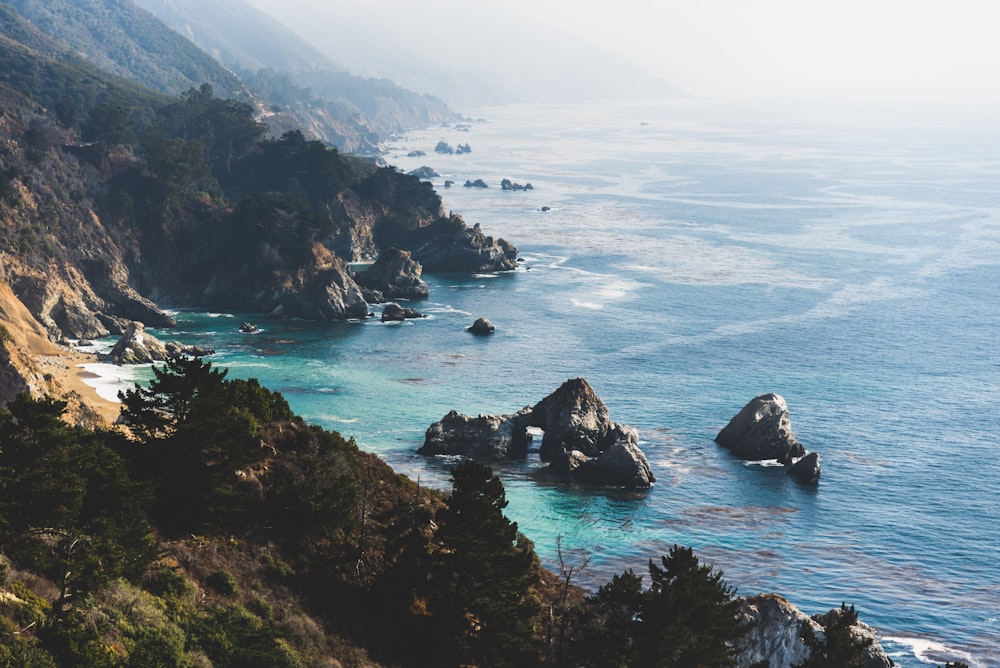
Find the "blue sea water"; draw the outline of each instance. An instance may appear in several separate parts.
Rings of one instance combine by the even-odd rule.
[[[584,376],[608,405],[613,420],[636,426],[658,482],[648,493],[601,491],[543,483],[533,477],[537,461],[499,468],[510,503],[507,511],[549,566],[557,568],[559,547],[569,566],[589,561],[577,582],[594,588],[628,567],[638,572],[676,543],[690,546],[743,594],[777,591],[810,615],[848,602],[878,631],[898,666],[923,666],[961,659],[975,666],[1000,666],[1000,447],[1000,134],[948,121],[787,119],[682,101],[637,105],[516,106],[481,111],[484,121],[414,133],[393,142],[387,161],[406,171],[427,164],[441,175],[433,181],[447,208],[518,245],[524,262],[518,271],[495,276],[425,275],[432,296],[413,305],[430,317],[404,323],[318,323],[179,311],[180,328],[163,336],[215,347],[214,363],[280,391],[306,419],[340,431],[421,483],[447,488],[450,462],[416,456],[426,427],[452,409],[469,414],[512,412],[549,394],[568,378]],[[796,437],[822,456],[823,476],[815,488],[796,484],[780,468],[737,461],[713,442],[714,435],[750,398],[768,391],[786,397]],[[478,316],[490,317],[498,329],[492,337],[474,337],[464,330]],[[445,156],[432,152],[439,139],[471,145],[472,153]],[[502,192],[502,178],[535,186],[532,191]],[[236,332],[239,322],[252,319],[264,330],[252,336]],[[487,190],[461,187],[479,177],[491,185]]]

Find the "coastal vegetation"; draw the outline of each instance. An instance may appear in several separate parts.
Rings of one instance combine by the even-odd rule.
[[[0,412],[0,549],[3,553],[0,648],[5,664],[119,666],[184,665],[365,665],[614,665],[731,666],[734,640],[744,631],[734,590],[687,548],[677,547],[650,568],[650,587],[642,590],[642,578],[627,571],[590,597],[562,588],[557,577],[541,568],[530,543],[504,515],[504,486],[488,467],[469,461],[454,468],[450,495],[419,487],[339,434],[308,425],[291,412],[284,398],[252,381],[236,380],[199,358],[173,357],[149,384],[122,393],[123,428],[89,431],[64,422],[64,402],[21,395]],[[549,621],[557,608],[564,621],[558,633]]]

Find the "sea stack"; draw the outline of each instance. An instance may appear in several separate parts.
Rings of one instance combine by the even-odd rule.
[[[744,406],[716,436],[715,441],[730,450],[739,458],[750,461],[775,460],[783,464],[789,465],[796,459],[805,455],[805,449],[792,434],[786,401],[782,396],[772,393],[756,397]]]

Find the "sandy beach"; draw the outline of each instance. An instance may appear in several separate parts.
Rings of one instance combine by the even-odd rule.
[[[97,364],[97,355],[85,352],[69,350],[60,350],[54,354],[36,355],[39,365],[43,372],[52,376],[54,384],[68,392],[75,392],[84,404],[92,409],[111,425],[119,417],[120,403],[101,395],[93,384],[88,384],[88,380],[92,382],[102,376],[88,370],[83,365]]]

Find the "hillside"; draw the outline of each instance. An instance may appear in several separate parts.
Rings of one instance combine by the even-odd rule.
[[[85,62],[101,70],[162,93],[173,95],[209,83],[217,95],[253,103],[259,116],[268,118],[268,129],[274,138],[290,130],[301,129],[309,136],[346,151],[377,156],[381,137],[404,130],[459,118],[442,101],[418,95],[383,81],[370,81],[345,74],[281,26],[245,4],[191,4],[191,14],[206,28],[204,46],[221,58],[230,53],[235,60],[224,65],[148,11],[129,0],[59,0],[51,2],[36,0],[0,0],[4,18],[4,34],[40,53],[68,62]],[[324,95],[318,95],[281,68],[289,65],[330,76],[321,78]],[[192,22],[179,19],[180,5],[149,4],[179,21],[178,26],[193,37]],[[267,64],[258,70],[251,61]],[[244,54],[258,53],[248,62]]]
[[[173,95],[208,82],[222,96],[249,99],[248,90],[237,77],[181,36],[169,29],[151,14],[129,2],[108,2],[92,0],[2,0],[37,28],[66,45],[70,51],[105,71],[137,82],[159,92]]]
[[[243,0],[137,0],[137,4],[147,9],[242,77],[253,88],[265,97],[279,115],[286,116],[305,129],[318,117],[358,113],[367,127],[378,137],[461,119],[442,100],[405,89],[387,79],[355,76],[288,28]],[[333,145],[343,147],[335,141],[328,141]]]

